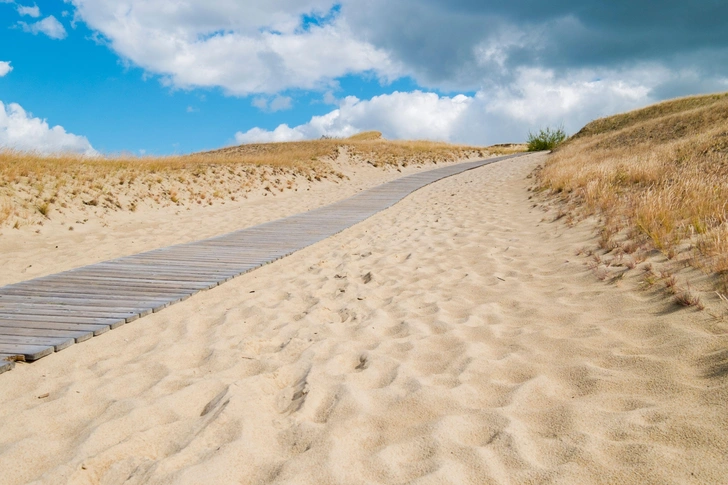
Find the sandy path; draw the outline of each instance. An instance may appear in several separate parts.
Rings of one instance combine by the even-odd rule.
[[[727,356],[728,326],[691,310],[674,311],[663,301],[618,285],[598,282],[574,252],[592,237],[587,227],[566,230],[558,223],[543,222],[543,212],[530,206],[525,176],[543,158],[530,156],[484,167],[429,185],[388,210],[336,236],[156,314],[0,376],[0,483],[251,483],[331,484],[724,483],[728,466]]]

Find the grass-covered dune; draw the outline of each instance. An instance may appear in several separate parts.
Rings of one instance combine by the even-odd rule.
[[[686,261],[694,266],[721,277],[723,287],[728,277],[728,93],[676,99],[626,113],[593,121],[560,146],[537,175],[539,187],[558,196],[567,206],[561,214],[576,218],[588,215],[599,215],[601,222],[601,245],[605,250],[631,254],[648,249],[658,249],[672,260]]]
[[[74,155],[41,156],[37,154],[0,149],[0,226],[18,226],[40,223],[49,217],[76,209],[92,208],[96,211],[135,211],[139,204],[152,207],[199,205],[245,197],[252,190],[260,189],[273,193],[295,189],[299,184],[328,179],[345,179],[338,165],[342,162],[377,167],[392,167],[453,161],[461,159],[524,150],[524,146],[494,147],[477,147],[425,141],[392,141],[383,139],[380,132],[365,132],[346,139],[329,139],[284,143],[250,144],[181,156],[155,157],[85,157]]]

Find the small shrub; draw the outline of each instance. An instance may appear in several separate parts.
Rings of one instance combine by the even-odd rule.
[[[547,127],[546,129],[540,129],[538,133],[534,134],[529,131],[527,142],[527,147],[528,151],[533,151],[552,150],[566,139],[566,133],[562,127],[560,127],[553,129]]]

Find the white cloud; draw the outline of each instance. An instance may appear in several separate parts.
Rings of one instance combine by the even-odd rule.
[[[0,77],[2,77],[6,75],[13,70],[13,67],[11,66],[9,61],[0,61]]]
[[[631,109],[649,103],[647,80],[661,77],[664,73],[655,68],[627,73],[602,73],[609,76],[597,81],[594,72],[584,71],[565,79],[559,79],[549,70],[525,69],[518,72],[514,84],[506,88],[495,87],[480,91],[473,96],[459,95],[451,97],[418,91],[410,92],[397,92],[363,101],[350,96],[340,102],[339,108],[321,116],[314,116],[307,124],[291,127],[284,124],[271,131],[256,127],[244,132],[237,132],[234,139],[239,143],[314,139],[323,136],[346,137],[361,131],[379,130],[389,139],[426,139],[486,145],[495,143],[524,141],[528,131],[563,123],[570,134],[592,119],[615,112]]]
[[[64,27],[55,17],[51,15],[40,21],[30,24],[20,21],[18,23],[24,31],[37,35],[38,33],[42,33],[53,39],[63,39],[68,35]]]
[[[237,132],[235,135],[235,141],[239,144],[261,142],[259,143],[270,142],[282,142],[303,140],[309,138],[305,133],[307,130],[307,125],[302,125],[295,128],[291,128],[286,124],[282,124],[272,131],[265,130],[257,127],[251,129],[246,132]]]
[[[700,71],[699,79],[724,76],[728,49],[723,24],[717,20],[726,16],[728,4],[714,0],[674,1],[664,4],[665,16],[639,15],[649,10],[646,2],[635,2],[633,8],[615,8],[605,16],[603,2],[595,0],[559,0],[555,2],[498,2],[494,0],[370,0],[366,2],[351,0],[189,0],[173,2],[166,0],[64,0],[74,6],[75,21],[84,21],[124,59],[162,77],[168,85],[184,88],[221,87],[232,95],[272,95],[291,89],[328,90],[332,81],[346,75],[371,73],[385,80],[409,75],[422,87],[453,91],[474,91],[484,84],[505,86],[511,82],[510,73],[523,68],[577,70],[586,65],[615,70],[640,63],[659,62],[674,69],[687,68]],[[701,84],[689,84],[686,89],[702,90]],[[303,21],[305,16],[318,18],[313,23]]]
[[[303,15],[325,16],[334,4],[329,0],[272,0],[267,2],[190,0],[172,3],[165,0],[71,0],[76,7],[76,16],[106,37],[112,49],[122,56],[152,73],[162,74],[168,84],[182,88],[219,86],[235,96],[256,93],[274,94],[289,88],[316,89],[326,87],[333,79],[351,73],[373,72],[384,78],[397,75],[397,69],[384,52],[363,41],[355,39],[344,20],[333,15],[325,21],[303,27],[302,20]]]
[[[40,15],[40,10],[37,5],[31,6],[33,7],[28,6],[18,5],[17,8],[18,13],[22,16],[29,16],[33,18],[38,18]]]
[[[281,125],[273,131],[268,131],[254,128],[244,133],[239,132],[234,136],[239,143],[258,141],[287,141],[318,138],[322,136],[347,137],[361,131],[380,129],[387,138],[419,138],[441,140],[448,140],[453,138],[452,128],[457,120],[474,100],[463,95],[452,97],[441,97],[436,94],[416,91],[410,93],[398,92],[388,95],[377,96],[369,100],[362,101],[355,97],[350,96],[341,101],[339,108],[325,115],[313,117],[308,123],[291,128],[286,125]]]
[[[15,103],[9,103],[6,107],[0,100],[0,147],[28,151],[33,151],[46,154],[64,152],[71,152],[94,156],[98,154],[85,137],[67,133],[63,127],[59,126],[50,127],[46,121],[28,114],[21,106]]]

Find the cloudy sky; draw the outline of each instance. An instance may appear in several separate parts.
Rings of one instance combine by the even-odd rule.
[[[570,134],[592,119],[678,96],[728,90],[728,3],[724,0],[663,1],[589,0],[366,0],[0,0],[0,146],[51,152],[165,154],[189,152],[254,141],[281,141],[348,135],[365,130],[379,129],[389,138],[416,138],[482,144],[522,141],[530,130],[562,124]]]

